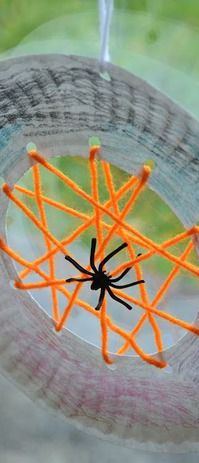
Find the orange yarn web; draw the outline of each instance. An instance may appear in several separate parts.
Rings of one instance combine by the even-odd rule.
[[[109,330],[115,333],[123,340],[117,354],[122,355],[130,348],[146,362],[160,368],[164,368],[166,364],[163,357],[163,343],[158,321],[161,318],[169,322],[193,333],[199,336],[199,328],[158,309],[158,304],[182,268],[199,278],[199,268],[187,260],[194,246],[193,242],[199,232],[199,227],[195,226],[160,244],[150,239],[126,222],[125,218],[142,192],[151,173],[151,169],[144,165],[139,176],[132,176],[123,186],[116,190],[109,163],[103,160],[99,161],[97,159],[100,150],[100,146],[92,146],[89,158],[91,179],[92,195],[88,194],[76,183],[70,178],[48,162],[35,150],[31,150],[28,154],[33,162],[34,192],[16,184],[12,190],[8,184],[3,184],[3,191],[7,196],[32,222],[42,234],[45,242],[46,252],[33,262],[26,260],[7,245],[4,241],[0,239],[0,248],[24,268],[15,282],[15,287],[21,290],[29,290],[50,287],[53,311],[52,315],[56,330],[63,330],[75,304],[99,319],[101,330],[101,350],[103,358],[106,363],[111,364],[113,360],[108,350],[108,342]],[[55,261],[55,256],[60,251],[64,256],[69,253],[66,247],[70,244],[91,226],[95,226],[96,231],[97,245],[96,260],[101,261],[106,253],[106,248],[116,234],[128,244],[127,251],[130,259],[111,271],[112,276],[118,274],[127,267],[134,266],[137,281],[144,278],[141,262],[145,261],[156,254],[166,258],[173,264],[173,268],[151,302],[149,297],[146,284],[139,285],[140,299],[136,298],[132,295],[127,294],[121,289],[114,289],[115,294],[131,303],[142,312],[139,320],[133,328],[127,332],[112,320],[108,313],[108,307],[106,299],[99,312],[78,296],[83,283],[77,283],[74,290],[66,282],[67,275],[62,279],[56,278]],[[44,195],[41,188],[40,164],[93,206],[93,215],[85,214],[67,206]],[[72,233],[59,241],[51,232],[48,226],[45,209],[46,204],[51,206],[71,216],[79,218],[82,222]],[[146,353],[137,343],[136,336],[146,321],[150,323],[158,353],[155,357]],[[98,161],[102,166],[105,182],[110,198],[104,203],[100,203],[99,194]],[[35,200],[39,214],[39,218],[15,195],[14,190]],[[169,248],[185,240],[189,241],[180,257],[170,252]],[[25,278],[33,272],[40,276],[41,280],[36,283],[24,283]],[[66,306],[64,311],[60,313],[58,297],[59,291],[66,297]],[[129,191],[130,196],[124,207],[120,209],[119,200]],[[147,251],[137,258],[134,245],[141,246]],[[48,262],[49,272],[42,270],[40,266],[43,262]],[[106,217],[111,218],[113,223],[106,222]],[[118,310],[125,310],[116,303]],[[85,268],[90,269],[89,265]]]

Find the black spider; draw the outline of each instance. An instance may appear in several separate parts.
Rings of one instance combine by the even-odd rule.
[[[129,245],[124,243],[110,253],[102,260],[97,269],[95,265],[95,256],[96,242],[96,238],[93,238],[91,242],[90,263],[93,272],[89,271],[85,269],[78,263],[74,259],[67,255],[66,254],[65,259],[72,263],[79,271],[86,274],[90,276],[89,278],[70,278],[65,281],[69,283],[76,281],[86,282],[87,281],[92,281],[91,286],[91,290],[96,290],[101,289],[99,298],[97,306],[96,305],[95,310],[99,310],[103,302],[106,289],[112,298],[126,307],[130,310],[133,308],[130,305],[115,295],[112,291],[110,287],[115,288],[125,288],[146,282],[143,280],[139,280],[129,284],[121,285],[114,284],[122,279],[129,271],[131,267],[126,268],[117,278],[112,278],[112,275],[106,274],[106,270],[103,270],[104,265],[106,264],[108,260],[118,253],[123,249]],[[138,254],[138,256],[142,254]]]

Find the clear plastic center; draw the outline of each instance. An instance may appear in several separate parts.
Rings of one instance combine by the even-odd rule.
[[[77,234],[65,248],[65,253],[57,249],[54,255],[55,274],[57,279],[80,278],[81,274],[64,256],[69,253],[83,268],[89,267],[91,244],[92,238],[98,238],[95,220],[81,233],[77,232],[86,221],[50,205],[44,198],[43,203],[49,230],[56,239],[62,240],[73,235],[76,230]],[[155,243],[161,244],[184,231],[182,224],[167,205],[161,200],[159,196],[146,186],[125,218],[125,221]],[[197,314],[199,290],[197,278],[188,271],[180,269],[164,295],[155,306],[160,311],[166,312],[189,323],[193,322]],[[47,249],[43,233],[25,216],[23,212],[10,202],[7,215],[7,236],[9,245],[19,253],[22,257],[31,263],[46,253]],[[95,212],[93,205],[84,199],[57,177],[42,167],[40,168],[42,182],[42,195],[90,217],[94,216]],[[149,304],[153,304],[153,300],[176,265],[156,252],[151,257],[140,262],[140,266],[144,280]],[[100,347],[100,324],[98,319],[75,302],[65,327],[88,342]],[[77,156],[55,157],[50,162],[71,179],[92,197],[92,185],[89,167],[89,161]],[[144,308],[132,303],[132,310],[129,310],[115,300],[107,293],[107,313],[117,325],[129,332],[134,328],[145,312]],[[176,343],[187,331],[155,315],[155,319],[161,331],[165,349]],[[149,249],[134,242],[132,233],[129,245],[107,262],[106,271],[110,274],[118,267],[130,260],[129,251],[130,245],[135,254],[146,254]],[[32,168],[23,177],[18,184],[28,190],[28,194],[17,191],[16,194],[36,216],[40,220],[39,214],[35,199]],[[136,341],[148,354],[156,351],[153,329],[148,317],[136,335]],[[40,308],[52,316],[52,291],[50,287],[29,290],[32,298],[36,301]],[[98,177],[99,199],[101,204],[109,203],[109,211],[114,210],[106,184],[102,166],[98,161]],[[78,294],[78,298],[95,308],[99,298],[99,290],[91,290],[91,282],[84,282]],[[115,193],[130,179],[130,175],[112,165],[111,170]],[[104,256],[124,242],[126,230],[122,230],[118,225],[110,241],[104,251]],[[115,223],[108,215],[100,211],[101,226],[103,240]],[[123,339],[110,330],[109,335],[109,352],[116,352],[124,343]],[[58,301],[60,317],[68,304],[70,300],[56,288],[56,296]],[[173,255],[180,257],[188,244],[188,239],[168,249]],[[135,268],[133,265],[131,271],[117,284],[128,284],[137,280]],[[123,290],[128,294],[133,296],[137,301],[141,301],[140,286],[138,285]],[[24,284],[43,281],[41,277],[33,271],[23,280]],[[131,194],[131,189],[116,203],[121,213]],[[49,261],[46,260],[38,267],[49,276]],[[78,283],[66,283],[62,286],[72,293]],[[187,259],[197,265],[197,259],[194,249]],[[15,264],[18,272],[24,269],[20,265]],[[128,355],[135,355],[134,350],[128,349]],[[96,259],[96,267],[100,265],[100,259]]]

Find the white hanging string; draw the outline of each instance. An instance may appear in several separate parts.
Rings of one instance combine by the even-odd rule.
[[[100,29],[100,58],[99,58],[101,66],[103,69],[105,63],[109,61],[110,59],[109,48],[109,44],[110,28],[113,11],[113,6],[114,0],[99,0],[99,7]]]

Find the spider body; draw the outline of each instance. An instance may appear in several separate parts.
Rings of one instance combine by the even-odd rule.
[[[107,289],[107,288],[110,284],[110,281],[111,275],[106,274],[106,272],[105,270],[101,272],[97,271],[93,276],[93,280],[91,285],[91,289],[93,290],[97,290],[103,287]]]
[[[82,282],[91,281],[91,290],[96,290],[100,289],[100,294],[97,306],[95,308],[96,310],[100,310],[105,296],[106,290],[112,298],[116,301],[120,303],[130,310],[133,309],[127,302],[115,295],[111,288],[116,288],[120,289],[125,288],[144,283],[144,280],[138,280],[132,283],[127,284],[123,285],[118,285],[117,282],[121,280],[129,271],[131,267],[126,268],[118,277],[114,278],[109,274],[103,268],[107,261],[109,260],[123,249],[128,246],[127,243],[124,243],[117,248],[106,256],[101,262],[97,269],[95,262],[96,238],[93,238],[91,242],[90,263],[91,271],[84,268],[77,262],[68,255],[65,256],[65,259],[72,263],[79,271],[87,275],[87,278],[70,278],[65,281],[68,283],[78,281]]]

